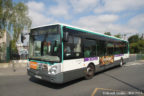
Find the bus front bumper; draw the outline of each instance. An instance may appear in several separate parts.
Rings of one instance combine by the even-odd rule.
[[[39,79],[48,81],[52,83],[62,84],[63,82],[63,73],[59,73],[55,75],[49,75],[47,71],[43,70],[37,70],[31,69],[27,69],[27,74],[32,77],[34,77]]]

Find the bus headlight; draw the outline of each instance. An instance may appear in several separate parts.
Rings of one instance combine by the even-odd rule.
[[[49,71],[51,75],[55,75],[57,72],[57,66],[55,66],[51,67],[51,69]]]

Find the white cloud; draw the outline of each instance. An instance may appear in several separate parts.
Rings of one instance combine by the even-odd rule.
[[[128,34],[137,32],[138,31],[134,28],[131,28],[131,27],[117,24],[110,24],[105,28],[109,31],[107,32],[112,32],[116,34],[118,33],[123,34]]]
[[[34,11],[29,11],[29,16],[31,17],[32,21],[32,27],[40,26],[43,25],[47,25],[52,22],[56,22],[55,21],[53,18],[47,17],[44,15]]]
[[[117,15],[109,14],[111,15],[106,15],[92,16],[94,15],[82,17],[79,19],[79,23],[83,24],[83,22],[88,22],[93,24],[100,23],[110,23],[116,21],[119,17]],[[89,24],[88,23],[88,25],[89,25]]]
[[[144,7],[144,0],[103,0],[103,4],[105,5],[102,5],[98,6],[95,10],[96,13],[107,12],[118,12],[126,10],[136,10]]]
[[[46,15],[42,13],[46,11],[45,6],[42,2],[39,2],[31,1],[27,3],[29,10],[29,15],[32,21],[32,27],[34,27],[44,25],[48,25],[49,23],[56,22],[56,20],[53,20],[55,19],[48,17],[50,16],[46,16]]]
[[[27,5],[29,8],[29,10],[41,12],[46,8],[43,7],[45,7],[43,3],[41,2],[37,2],[31,1],[27,3]]]
[[[144,28],[144,14],[139,14],[141,15],[138,15],[130,19],[129,23],[128,21],[129,26],[136,28]]]
[[[127,12],[129,12],[128,10],[134,10],[142,8],[144,5],[144,0],[102,0],[100,3],[99,0],[69,0],[71,1],[66,0],[62,1],[58,0],[55,0],[56,4],[47,7],[44,3],[40,2],[32,1],[28,2],[27,4],[29,8],[29,16],[31,17],[32,21],[32,26],[34,27],[51,23],[58,22],[56,21],[60,18],[64,18],[64,20],[63,22],[67,22],[65,20],[70,19],[74,20],[72,21],[70,21],[73,25],[88,29],[95,31],[102,32],[102,33],[106,32],[110,32],[113,34],[121,33],[121,34],[138,32],[140,28],[141,29],[144,29],[143,27],[144,23],[144,14],[138,15],[132,18],[127,22],[127,20],[125,24],[118,24],[120,20],[122,20],[124,17],[114,14],[114,12],[119,12],[127,10]],[[98,12],[108,12],[112,14],[104,14],[104,15],[100,13],[96,15],[88,14],[83,14],[88,16],[79,17],[79,16],[80,15],[83,15],[82,12],[90,11],[94,11],[95,6],[96,7],[98,7],[99,8],[95,9],[96,14]],[[76,14],[75,14],[74,18],[70,18],[74,15],[75,12],[80,14],[79,15]],[[79,19],[74,21],[76,18],[80,18]],[[123,15],[125,14],[120,14]],[[128,18],[129,20],[129,15]]]
[[[70,0],[70,2],[72,5],[74,12],[78,13],[83,12],[89,9],[93,9],[98,3],[99,0]]]
[[[72,23],[75,25],[83,28],[89,29],[93,31],[101,32],[102,33],[107,32],[111,32],[112,34],[116,34],[120,33],[123,34],[128,33],[132,33],[138,31],[134,28],[130,28],[132,27],[117,24],[113,24],[118,20],[119,16],[115,15],[111,14],[113,15],[107,15],[91,16],[81,17],[80,19]]]
[[[62,1],[58,0],[56,0],[57,5],[51,6],[48,11],[48,14],[52,15],[56,17],[64,17],[65,19],[69,19],[70,18],[69,11],[69,7],[66,0]]]

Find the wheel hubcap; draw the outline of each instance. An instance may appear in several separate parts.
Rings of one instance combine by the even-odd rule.
[[[93,68],[89,67],[87,69],[87,74],[88,76],[92,76],[93,74]]]

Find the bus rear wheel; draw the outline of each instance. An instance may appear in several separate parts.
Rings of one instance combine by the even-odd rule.
[[[86,80],[91,79],[92,79],[94,75],[95,71],[95,69],[94,65],[90,64],[90,66],[89,64],[86,70],[85,79],[88,79]]]

